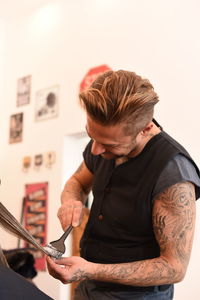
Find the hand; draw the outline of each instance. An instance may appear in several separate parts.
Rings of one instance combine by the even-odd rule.
[[[54,260],[50,257],[46,257],[47,266],[49,274],[55,278],[58,279],[64,284],[81,281],[91,277],[94,270],[96,264],[89,262],[82,258],[77,256],[73,256],[68,258],[66,257],[59,259]]]
[[[74,227],[76,227],[80,225],[82,221],[84,212],[83,207],[84,209],[84,207],[81,201],[73,200],[68,200],[64,202],[63,203],[59,209],[57,215],[60,221],[62,227],[64,231],[71,225]]]

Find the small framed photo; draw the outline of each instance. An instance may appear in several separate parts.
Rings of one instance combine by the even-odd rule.
[[[10,131],[9,142],[10,144],[13,143],[21,142],[22,141],[23,125],[23,113],[19,113],[17,114],[11,115],[10,120]]]
[[[34,158],[34,168],[38,170],[39,170],[39,169],[43,164],[43,155],[41,154],[36,154]]]
[[[41,90],[36,93],[36,100],[35,119],[36,121],[40,121],[48,119],[57,117],[58,115],[58,100],[59,86],[52,86],[52,87]]]
[[[52,151],[48,151],[50,152],[46,152],[44,158],[45,162],[45,166],[48,168],[51,168],[54,163],[55,163],[56,157],[56,152]]]
[[[30,75],[19,79],[18,78],[17,85],[17,106],[21,106],[30,103],[31,84],[31,77]]]
[[[22,170],[25,172],[29,170],[31,166],[31,157],[29,156],[25,156],[24,158],[23,156],[22,165]]]

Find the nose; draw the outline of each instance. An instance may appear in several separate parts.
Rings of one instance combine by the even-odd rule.
[[[94,140],[92,146],[91,151],[93,155],[99,155],[104,153],[106,149],[101,145],[103,144],[98,143],[95,141]]]

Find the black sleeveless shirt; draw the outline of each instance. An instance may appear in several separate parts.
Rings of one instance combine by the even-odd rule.
[[[154,235],[152,221],[153,191],[160,174],[167,164],[175,155],[180,154],[184,155],[194,166],[199,177],[200,175],[198,168],[186,150],[166,133],[162,131],[149,141],[139,155],[116,167],[114,160],[105,160],[100,155],[94,156],[91,152],[92,141],[89,142],[83,154],[86,165],[90,171],[94,174],[93,191],[94,198],[88,222],[80,244],[81,248],[81,256],[89,261],[100,263],[113,263],[130,262],[158,257],[160,254],[159,246]],[[200,191],[198,187],[196,196],[198,199]]]

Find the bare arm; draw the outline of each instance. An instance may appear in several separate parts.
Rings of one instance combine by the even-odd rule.
[[[66,258],[62,258],[62,264],[69,266],[68,271],[60,270],[58,265],[49,260],[49,266],[50,274],[65,283],[82,280],[86,278],[104,281],[108,281],[127,285],[146,286],[168,284],[181,281],[184,277],[190,257],[194,232],[195,214],[195,196],[194,185],[188,182],[183,183],[179,183],[169,188],[155,199],[153,211],[153,224],[155,235],[160,247],[160,256],[157,258],[128,263],[114,264],[97,264],[85,261],[84,259],[76,257]],[[61,260],[55,263],[61,264]]]
[[[58,217],[64,230],[71,224],[74,226],[78,226],[80,224],[82,217],[83,206],[91,189],[92,185],[93,177],[92,173],[89,171],[84,162],[83,161],[76,171],[65,184],[63,191],[61,195],[61,206],[58,211]]]

